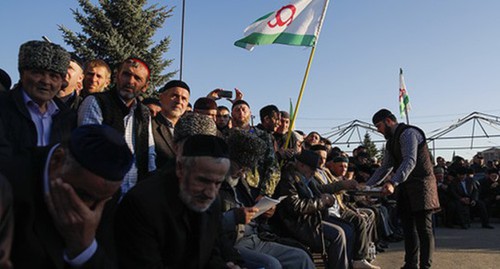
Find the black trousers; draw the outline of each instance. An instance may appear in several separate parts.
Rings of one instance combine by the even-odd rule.
[[[398,196],[397,203],[400,220],[403,230],[405,249],[405,264],[403,268],[408,269],[424,269],[431,268],[432,258],[435,246],[435,241],[433,232],[432,211],[419,211],[413,212],[411,208],[409,198],[403,189]]]

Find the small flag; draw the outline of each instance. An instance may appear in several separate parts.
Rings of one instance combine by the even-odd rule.
[[[244,48],[250,51],[257,45],[273,44],[274,43],[301,46],[314,46],[318,38],[323,18],[326,11],[328,0],[294,0],[293,2],[280,8],[279,10],[270,13],[258,19],[244,30],[245,37],[235,42],[236,46]]]
[[[293,102],[292,104],[292,100],[290,97],[289,102],[290,100],[289,111],[290,119],[293,119],[294,111]]]
[[[399,104],[400,114],[402,118],[405,117],[406,113],[411,109],[409,97],[405,84],[403,75],[403,71],[400,67],[400,75],[399,80],[400,84],[399,89]]]

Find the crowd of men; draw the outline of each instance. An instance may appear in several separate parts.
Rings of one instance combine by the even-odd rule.
[[[497,161],[491,161],[485,162],[484,158],[480,152],[473,157],[470,163],[460,156],[454,156],[452,161],[448,162],[442,157],[437,157],[437,163],[434,169],[434,173],[438,182],[438,192],[441,205],[443,209],[439,215],[440,219],[439,224],[452,228],[458,226],[463,229],[467,229],[471,227],[471,222],[475,217],[479,218],[482,227],[488,229],[493,229],[489,222],[490,217],[500,217],[500,201],[499,170]]]
[[[499,208],[500,195],[497,169],[471,166],[473,173],[485,172],[484,184],[472,178],[465,166],[447,165],[439,161],[434,171],[421,178],[418,173],[429,171],[429,158],[421,144],[425,137],[417,128],[397,124],[391,113],[383,109],[376,113],[372,121],[394,147],[396,154],[381,164],[371,158],[364,147],[360,146],[349,156],[316,132],[289,131],[290,115],[271,104],[259,109],[260,123],[255,126],[251,120],[252,109],[238,89],[230,107],[218,106],[221,90],[217,89],[196,100],[191,111],[190,102],[191,89],[185,81],[171,80],[158,90],[158,97],[142,98],[149,85],[151,71],[148,63],[137,57],[126,58],[113,72],[103,60],[95,59],[86,62],[56,44],[42,41],[29,41],[20,46],[18,65],[20,81],[12,88],[9,76],[1,69],[0,111],[0,268],[314,268],[312,253],[321,253],[328,268],[380,268],[372,264],[374,251],[383,252],[389,242],[407,239],[413,218],[428,230],[428,218],[440,208],[432,190],[438,189],[448,225],[456,221],[463,227],[468,227],[471,216],[463,212],[479,213],[484,228],[490,228],[487,208]],[[408,186],[424,191],[422,205],[407,204],[407,218],[398,219],[392,194],[395,187],[402,189]],[[410,165],[393,144],[400,136],[417,136],[414,155],[419,157]],[[396,167],[391,181],[383,182],[382,193],[389,196],[371,196],[359,195],[363,185],[377,185],[385,168]],[[428,255],[419,268],[430,268],[434,241],[432,235],[419,235],[423,251]],[[258,201],[272,197],[281,203],[259,212]],[[418,261],[407,252],[404,268],[418,268]],[[410,238],[407,248],[418,248],[418,238]],[[408,190],[408,197],[417,194]]]

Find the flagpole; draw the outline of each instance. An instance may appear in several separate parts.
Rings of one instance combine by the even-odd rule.
[[[181,28],[181,39],[180,58],[180,70],[179,79],[182,80],[183,69],[183,65],[184,43],[184,38],[185,12],[185,0],[183,0],[182,3],[182,9]]]
[[[284,146],[285,149],[288,148],[289,143],[291,138],[292,132],[294,130],[296,118],[298,113],[298,111],[307,82],[308,77],[311,65],[315,52],[316,46],[318,42],[319,36],[326,12],[328,6],[329,0],[326,0],[325,3],[322,14],[317,32],[317,37],[314,45],[311,50],[308,62],[304,76],[299,94],[292,117],[289,129],[286,140]]]
[[[405,106],[405,112],[406,118],[406,122],[409,126],[409,121],[408,108],[409,107]]]
[[[302,84],[297,101],[295,107],[292,117],[289,129],[284,147],[285,149],[288,148],[288,147],[293,129],[294,131],[295,122],[298,111],[302,98],[307,81],[311,64],[315,53],[315,50],[316,46],[313,46],[311,50],[311,51],[306,69]]]

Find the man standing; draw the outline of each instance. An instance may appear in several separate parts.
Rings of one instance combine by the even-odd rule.
[[[81,101],[81,96],[80,98],[79,93],[83,86],[82,82],[83,80],[83,65],[82,61],[75,53],[71,53],[71,59],[66,76],[67,86],[57,93],[57,97],[67,105],[70,108],[76,112]]]
[[[225,106],[218,106],[217,109],[216,122],[217,128],[221,133],[225,134],[232,127],[231,124],[231,118],[229,109]]]
[[[81,95],[83,98],[92,93],[97,93],[105,91],[111,82],[111,76],[112,72],[110,68],[106,62],[100,59],[93,59],[86,63],[84,71],[83,88],[81,92]]]
[[[77,268],[116,268],[113,258],[109,255],[114,249],[109,240],[109,234],[98,235],[97,229],[105,224],[101,221],[106,218],[103,212],[104,205],[120,187],[123,177],[132,164],[133,157],[122,135],[110,127],[102,125],[84,125],[76,129],[72,134],[69,142],[38,150],[36,154],[25,167],[24,171],[19,171],[16,178],[11,178],[14,199],[15,227],[11,259],[15,268],[33,268],[50,269]]]
[[[383,194],[390,195],[396,190],[398,211],[402,224],[405,241],[405,269],[422,268],[430,268],[434,249],[434,237],[432,227],[432,214],[440,208],[437,192],[437,186],[424,132],[416,127],[397,122],[396,118],[388,109],[382,109],[373,115],[372,121],[378,131],[387,139],[386,148],[382,165],[367,182],[368,186],[375,185],[390,168],[394,168],[395,172],[391,179],[385,182],[382,188]]]
[[[280,124],[276,131],[275,131],[273,135],[276,142],[278,146],[278,150],[276,154],[279,160],[287,162],[292,160],[293,156],[300,153],[301,147],[300,141],[297,134],[293,130],[289,130],[290,122],[290,114],[285,111],[280,111]],[[290,140],[286,149],[285,146],[286,141],[288,134],[288,132],[292,132],[290,138]]]
[[[177,157],[175,170],[164,170],[138,185],[124,197],[118,208],[115,222],[117,249],[120,268],[224,268],[235,268],[232,263],[226,263],[221,257],[215,242],[218,238],[221,218],[221,206],[217,196],[220,186],[229,170],[230,164],[227,146],[223,140],[215,136],[195,135],[187,139],[183,146],[182,156]]]
[[[114,128],[124,135],[126,141],[130,149],[135,156],[135,162],[130,170],[125,177],[122,186],[122,192],[125,193],[136,184],[138,180],[144,179],[148,174],[156,169],[154,143],[152,132],[149,109],[138,101],[137,97],[140,93],[146,91],[149,83],[150,75],[150,71],[148,65],[140,59],[136,58],[128,58],[119,66],[116,78],[116,86],[109,91],[88,96],[82,103],[78,112],[78,125],[91,124],[105,124]]]
[[[30,41],[21,45],[19,53],[18,66],[20,74],[20,83],[12,90],[0,93],[0,132],[0,141],[2,141],[0,148],[0,168],[4,171],[11,169],[22,169],[16,162],[30,154],[33,148],[39,146],[46,146],[57,143],[70,136],[71,131],[75,125],[75,114],[67,108],[58,98],[54,98],[59,91],[66,86],[65,80],[70,60],[70,56],[68,52],[58,45],[42,41]],[[10,177],[6,172],[5,176]]]
[[[212,99],[207,97],[200,97],[202,98],[198,98],[194,104],[193,108],[193,112],[209,116],[211,118],[215,121],[216,121],[217,110],[217,106],[216,101]]]
[[[178,80],[172,80],[159,90],[159,98],[161,106],[161,112],[153,119],[152,124],[153,134],[155,143],[156,161],[156,165],[159,169],[169,160],[175,159],[175,148],[173,139],[174,135],[174,128],[178,121],[185,112],[189,101],[190,93],[190,88],[185,82]]]

